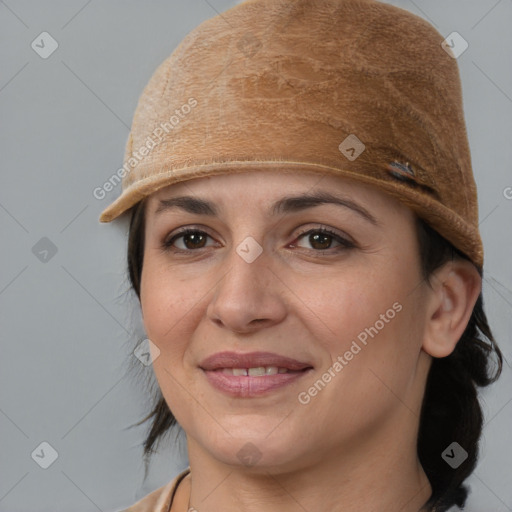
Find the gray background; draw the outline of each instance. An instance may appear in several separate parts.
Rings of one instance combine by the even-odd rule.
[[[104,226],[97,221],[101,211],[120,192],[118,187],[100,202],[91,194],[122,165],[124,147],[138,97],[153,72],[193,27],[238,2],[226,0],[124,0],[0,0],[0,139],[1,153],[0,222],[1,232],[0,295],[1,334],[0,412],[1,448],[0,511],[118,511],[167,482],[188,464],[183,441],[180,450],[169,443],[153,460],[149,478],[143,483],[142,442],[146,426],[126,429],[150,410],[139,381],[126,371],[134,348],[144,335],[125,274],[126,220]],[[457,30],[470,45],[458,59],[463,85],[466,117],[479,196],[481,228],[486,250],[484,296],[491,325],[508,361],[500,382],[481,394],[486,419],[481,459],[470,482],[472,489],[468,510],[500,512],[512,510],[510,429],[512,425],[512,291],[511,249],[512,201],[505,191],[512,186],[512,93],[511,50],[512,0],[395,0],[390,2],[428,19],[444,37]],[[59,45],[51,56],[43,60],[30,46],[43,30],[49,32]],[[58,452],[58,459],[47,469],[42,469],[30,455],[45,440]],[[137,361],[141,377],[152,378],[152,371]]]

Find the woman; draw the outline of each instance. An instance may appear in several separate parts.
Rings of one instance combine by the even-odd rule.
[[[104,211],[100,220],[108,222],[126,212],[131,214],[128,260],[131,282],[138,297],[160,391],[155,398],[152,426],[145,443],[145,455],[176,421],[186,433],[190,468],[140,501],[128,511],[307,510],[437,512],[464,505],[467,491],[462,484],[475,468],[483,420],[475,389],[498,378],[502,357],[487,324],[481,297],[483,250],[478,228],[477,198],[462,108],[462,97],[457,65],[442,37],[425,21],[401,9],[370,0],[253,0],[242,4],[198,26],[156,71],[139,101],[127,147],[122,195]],[[494,352],[499,363],[494,376],[487,365]]]

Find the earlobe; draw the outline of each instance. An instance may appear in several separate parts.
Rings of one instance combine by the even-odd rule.
[[[453,352],[469,321],[475,304],[481,291],[482,281],[479,272],[471,262],[464,260],[455,260],[448,263],[436,271],[431,278],[431,288],[429,292],[430,296],[427,302],[426,321],[422,349],[433,357],[441,358],[449,355]]]

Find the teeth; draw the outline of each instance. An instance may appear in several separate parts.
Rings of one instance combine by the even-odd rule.
[[[264,376],[265,374],[265,367],[258,367],[254,368],[249,368],[248,371],[248,375],[251,376]]]
[[[263,367],[247,368],[222,368],[221,372],[229,375],[238,376],[245,376],[258,377],[268,375],[275,375],[277,374],[288,373],[288,369],[284,368],[280,368],[275,366],[267,366],[269,367],[261,366]]]

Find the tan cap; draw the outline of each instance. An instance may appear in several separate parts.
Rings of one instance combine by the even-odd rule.
[[[478,205],[463,110],[462,92],[457,61],[443,37],[427,21],[405,10],[373,0],[248,0],[205,22],[188,34],[168,59],[159,66],[140,97],[126,148],[125,163],[118,176],[123,178],[122,195],[103,211],[99,221],[109,222],[158,189],[180,181],[220,174],[265,169],[284,172],[311,171],[352,178],[375,186],[399,199],[481,268],[483,264],[483,249],[478,227]]]

